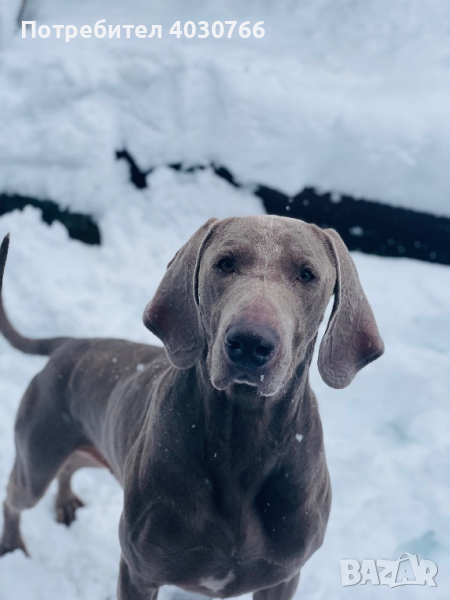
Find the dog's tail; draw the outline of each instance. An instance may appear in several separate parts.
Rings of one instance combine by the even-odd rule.
[[[27,354],[50,355],[53,351],[67,341],[69,338],[32,339],[24,337],[13,328],[4,310],[2,298],[2,287],[3,277],[9,246],[9,234],[4,238],[0,248],[0,331],[13,347]]]

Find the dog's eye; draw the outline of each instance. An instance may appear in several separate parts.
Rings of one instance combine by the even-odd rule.
[[[223,258],[218,262],[217,267],[222,271],[226,273],[230,273],[234,272],[235,268],[234,261],[231,257],[226,257],[224,258]]]
[[[315,279],[315,275],[312,270],[308,268],[305,268],[301,270],[300,275],[300,280],[304,282],[309,282]]]

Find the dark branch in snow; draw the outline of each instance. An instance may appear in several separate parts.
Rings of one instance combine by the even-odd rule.
[[[365,253],[391,257],[405,257],[443,264],[450,264],[450,218],[438,217],[431,214],[393,206],[370,200],[360,199],[328,192],[322,193],[311,187],[306,187],[293,197],[262,185],[256,185],[253,193],[262,200],[267,213],[301,219],[318,225],[325,228],[333,228],[338,231],[350,250],[357,250]],[[125,149],[115,154],[119,158],[124,158],[130,163],[130,180],[139,188],[147,187],[146,177],[152,170],[145,172],[139,170],[134,160]],[[220,177],[236,188],[243,187],[227,168],[213,163],[209,167]],[[194,165],[186,166],[181,163],[175,163],[168,166],[178,172],[193,172],[204,169],[209,165]]]
[[[116,159],[125,159],[128,163],[130,167],[130,179],[133,184],[139,189],[143,189],[147,187],[147,183],[146,179],[147,175],[151,173],[153,169],[149,169],[148,171],[141,171],[131,155],[130,155],[126,149],[122,150],[116,152]]]
[[[22,20],[24,19],[24,15],[27,3],[27,0],[22,0],[21,4],[17,17],[17,25],[19,29],[22,27]]]
[[[74,213],[69,210],[60,208],[57,203],[49,200],[40,200],[33,198],[23,196],[15,195],[0,194],[0,216],[15,210],[22,210],[27,206],[32,206],[41,210],[42,214],[42,219],[45,223],[50,224],[54,221],[59,221],[66,227],[70,237],[88,244],[99,245],[101,242],[101,237],[99,229],[91,216],[80,213]]]
[[[365,253],[393,257],[405,257],[448,265],[450,261],[450,218],[438,217],[431,214],[393,206],[374,201],[354,198],[347,195],[335,195],[331,193],[321,193],[311,187],[307,187],[292,198],[264,186],[259,186],[254,193],[263,200],[267,213],[297,218],[316,224],[324,228],[332,228],[337,230],[350,250],[357,250]]]
[[[297,218],[325,227],[334,228],[339,232],[349,249],[386,257],[404,257],[450,265],[450,218],[437,216],[427,213],[396,207],[379,202],[326,192],[322,193],[311,187],[307,187],[291,198],[280,191],[256,184],[253,193],[261,199],[268,214]],[[71,237],[89,244],[100,244],[100,230],[91,216],[60,209],[55,202],[14,195],[0,194],[0,215],[31,205],[41,210],[43,221],[50,224],[55,220],[60,221],[67,229]],[[185,165],[181,162],[167,165],[178,172],[193,172],[209,168],[235,188],[244,187],[227,168],[213,163],[209,165]],[[125,159],[130,167],[130,180],[139,189],[148,188],[147,177],[153,170],[141,171],[127,149],[116,151],[116,159]]]

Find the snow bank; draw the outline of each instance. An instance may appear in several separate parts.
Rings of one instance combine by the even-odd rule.
[[[449,268],[401,259],[393,260],[355,254],[362,282],[372,303],[386,346],[386,356],[365,369],[347,390],[337,391],[325,386],[314,367],[311,381],[319,399],[325,432],[325,441],[333,488],[333,507],[324,545],[305,566],[295,600],[389,599],[392,592],[386,586],[341,588],[339,560],[345,558],[397,558],[404,550],[435,561],[440,568],[436,590],[421,586],[396,589],[396,597],[407,600],[446,600],[450,583],[450,515],[447,504],[450,481],[450,413],[448,404],[450,343]],[[196,227],[213,214],[219,216],[262,213],[261,207],[251,194],[233,188],[207,171],[186,175],[161,168],[150,176],[151,189],[128,196],[128,211],[121,210],[115,200],[128,185],[122,181],[101,224],[106,236],[102,247],[90,247],[69,239],[61,225],[45,226],[34,209],[8,215],[0,220],[2,232],[11,231],[12,239],[4,286],[5,302],[13,320],[26,333],[36,335],[62,334],[119,336],[140,341],[155,341],[141,323],[141,312],[161,278],[166,263]],[[88,505],[69,529],[56,523],[53,516],[54,484],[37,507],[24,513],[23,532],[32,557],[31,561],[18,552],[0,559],[0,600],[85,600],[115,598],[119,551],[117,529],[122,501],[121,489],[107,472],[86,469],[75,476],[75,488]],[[46,360],[14,352],[0,337],[0,495],[4,489],[13,458],[13,420],[20,397],[32,375],[42,367]],[[161,600],[188,598],[169,588],[162,591]]]
[[[126,146],[142,168],[179,162],[200,163],[214,161],[227,167],[243,182],[263,184],[293,195],[306,185],[450,216],[450,171],[447,164],[450,151],[450,122],[449,115],[450,67],[447,36],[450,23],[450,8],[447,0],[398,0],[319,0],[295,3],[287,0],[244,3],[230,0],[221,3],[147,2],[140,0],[132,5],[113,0],[107,6],[99,0],[74,4],[66,0],[29,0],[25,17],[46,24],[93,25],[100,18],[111,24],[163,24],[163,39],[75,39],[69,43],[53,38],[22,39],[18,33],[13,37],[11,21],[17,2],[11,2],[5,14],[2,66],[0,77],[0,190],[51,199],[87,211],[105,212],[114,193],[119,166],[114,158],[114,151]],[[265,21],[266,36],[261,39],[214,39],[176,39],[168,30],[175,20],[209,20]],[[119,200],[126,205],[128,192]]]

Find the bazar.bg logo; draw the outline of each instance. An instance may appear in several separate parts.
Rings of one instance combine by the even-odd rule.
[[[368,581],[374,585],[387,585],[391,588],[406,585],[427,585],[431,587],[438,587],[433,578],[434,578],[438,571],[437,565],[432,560],[418,560],[417,555],[413,555],[409,553],[403,553],[396,561],[384,560],[376,560],[370,559],[362,561],[362,565],[355,559],[340,560],[342,587],[353,586],[358,584],[365,585]]]

